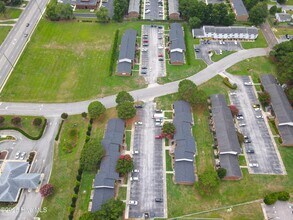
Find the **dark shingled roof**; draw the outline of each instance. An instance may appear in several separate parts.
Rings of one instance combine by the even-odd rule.
[[[226,169],[227,173],[226,172],[226,177],[232,177],[241,178],[242,176],[241,170],[239,166],[238,156],[237,155],[225,154],[221,155],[221,154],[219,155],[220,163],[221,167]]]
[[[173,51],[174,52],[170,52],[170,62],[173,63],[177,62],[184,63],[184,57],[183,52]]]
[[[247,15],[248,17],[248,13],[246,7],[244,5],[242,0],[231,0],[233,6],[231,6],[235,9],[237,17],[238,16]]]
[[[125,126],[125,122],[120,119],[109,119],[107,127],[102,144],[106,153],[101,163],[99,172],[96,175],[94,182],[94,195],[92,201],[92,207],[91,211],[94,212],[100,209],[102,204],[104,204],[106,201],[114,196],[114,190],[115,180],[119,179],[119,175],[116,171],[116,165],[120,155],[119,149],[121,144],[123,143],[123,139]]]
[[[241,149],[237,136],[231,112],[227,105],[224,95],[221,94],[211,95],[212,111],[212,113],[216,134],[218,145],[218,146],[220,153],[228,153],[228,152],[236,154],[237,153],[241,153]]]
[[[97,2],[99,1],[95,0],[86,0],[88,1],[82,0],[76,0],[76,3],[74,4],[79,5],[89,6],[93,6],[97,5]],[[74,2],[73,0],[72,2]]]
[[[188,102],[182,101],[177,101],[173,103],[174,113],[175,111],[173,123],[174,123],[176,130],[174,136],[174,140],[176,141],[176,145],[174,153],[175,157],[175,162],[174,166],[175,172],[175,181],[178,183],[184,183],[193,184],[195,180],[194,171],[194,157],[196,150],[196,146],[194,138],[191,132],[192,121],[191,108]]]
[[[129,2],[129,6],[128,13],[132,12],[136,12],[139,13],[140,1],[141,0],[130,0]]]
[[[278,121],[279,124],[277,125],[284,145],[293,145],[293,113],[292,108],[281,86],[277,84],[277,82],[273,75],[269,74],[265,75],[261,75],[261,82],[264,88],[264,90],[268,92],[270,96],[271,100],[271,104]]]
[[[184,34],[183,32],[182,25],[178,23],[172,23],[170,26],[169,39],[171,43],[170,48],[170,50],[176,49],[178,48],[183,50],[184,51],[186,50],[184,38]]]

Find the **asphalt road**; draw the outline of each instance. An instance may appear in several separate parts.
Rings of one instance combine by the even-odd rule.
[[[266,22],[261,25],[260,27],[270,48],[273,48],[277,43],[278,45],[278,41],[273,32],[271,29],[270,25],[269,24],[267,20]]]
[[[163,2],[163,6],[161,7],[159,7],[158,0],[149,0],[149,4],[148,6],[145,0],[144,3],[144,14],[143,18],[145,19],[156,20],[164,20],[164,14],[160,15],[159,13],[160,11],[164,13],[164,0]],[[145,13],[147,9],[151,11],[149,13]]]
[[[16,64],[17,60],[33,32],[34,28],[37,24],[40,18],[42,13],[45,9],[48,0],[37,0],[35,1],[29,1],[29,2],[25,9],[22,13],[17,22],[4,41],[1,46],[0,51],[0,89],[4,84],[6,79]],[[24,35],[27,34],[27,37]]]
[[[27,115],[42,115],[48,117],[53,117],[60,116],[64,112],[65,112],[71,115],[75,114],[79,114],[87,111],[88,104],[94,100],[88,100],[86,101],[77,102],[71,103],[53,103],[49,104],[33,103],[16,103],[4,102],[0,103],[0,114],[6,115],[10,114]],[[239,62],[248,58],[263,56],[267,55],[268,50],[264,48],[255,48],[257,49],[244,50],[234,53],[226,57],[221,60],[210,65],[208,67],[194,75],[188,78],[194,82],[199,85],[207,81],[226,69]],[[174,82],[168,83],[163,85],[153,84],[147,88],[131,91],[130,94],[137,100],[141,100],[146,101],[151,100],[156,97],[176,92],[178,88],[179,80]],[[93,99],[101,101],[108,109],[117,105],[115,101],[116,95],[113,95],[102,98],[96,99]]]
[[[26,152],[27,156],[32,150],[37,152],[34,162],[32,165],[30,172],[33,173],[35,172],[44,174],[43,183],[47,183],[49,179],[53,163],[53,158],[54,138],[58,130],[60,118],[48,118],[48,124],[41,139],[34,141],[28,139],[18,132],[9,130],[5,131],[1,131],[0,134],[12,135],[18,139],[14,142],[4,142],[0,144],[0,150],[9,150],[8,160],[15,160],[15,155],[17,151]],[[39,211],[45,211],[41,209],[42,198],[39,192],[23,190],[18,203],[12,210],[8,211],[0,210],[0,220],[25,219],[32,219],[36,216]],[[46,207],[47,210],[51,207]]]

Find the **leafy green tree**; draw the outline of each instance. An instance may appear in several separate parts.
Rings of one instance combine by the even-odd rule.
[[[2,1],[0,1],[0,13],[4,14],[6,10],[5,3]]]
[[[80,216],[79,220],[98,220],[96,216],[96,212],[94,213],[90,212],[86,212]]]
[[[114,0],[114,11],[113,20],[118,21],[116,22],[121,22],[128,9],[128,0]]]
[[[277,201],[278,197],[276,193],[273,193],[269,194],[265,196],[263,202],[264,200],[264,203],[268,205],[272,205],[273,204]]]
[[[128,155],[121,155],[118,160],[116,166],[116,171],[121,174],[124,175],[132,171],[134,167],[133,161],[130,155],[126,154]]]
[[[119,104],[123,103],[124,102],[133,102],[134,100],[132,96],[127,92],[126,91],[122,91],[118,93],[116,97],[116,103]]]
[[[81,115],[84,119],[85,118],[87,117],[87,113],[86,112],[82,112]]]
[[[244,0],[243,2],[247,10],[250,11],[256,4],[260,2],[260,0]]]
[[[278,200],[283,201],[288,201],[290,198],[290,194],[289,193],[285,191],[280,191],[282,192],[278,192]]]
[[[53,185],[48,183],[48,184],[43,185],[40,189],[40,193],[42,197],[48,197],[48,196],[53,194],[54,190],[54,189]]]
[[[130,102],[126,101],[127,102],[124,102],[118,105],[117,106],[116,108],[118,113],[118,117],[122,119],[128,119],[133,118],[136,114],[136,109],[133,104],[134,103]]]
[[[280,4],[285,4],[286,2],[286,0],[278,0],[276,1]]]
[[[61,116],[62,120],[63,118],[64,120],[68,118],[68,114],[66,113],[62,113]]]
[[[34,126],[40,126],[42,123],[42,118],[36,117],[38,118],[34,118],[33,123]]]
[[[276,12],[277,14],[277,6],[276,5],[272,6],[269,10],[269,12],[271,15],[275,15]]]
[[[199,185],[200,187],[204,192],[209,194],[210,193],[219,185],[219,180],[217,174],[214,170],[209,170],[211,171],[206,171],[203,173],[199,175]]]
[[[100,210],[95,213],[95,220],[97,219],[102,220],[115,220],[120,219],[122,215],[125,208],[125,204],[121,201],[120,200],[116,200],[113,198],[111,199],[109,199],[106,203],[102,205]]]
[[[169,135],[173,136],[175,132],[176,129],[173,123],[169,122],[165,122],[163,125],[162,130],[164,135]]]
[[[293,103],[293,87],[289,89],[287,93],[287,94],[289,101]]]
[[[92,101],[88,107],[88,111],[90,118],[95,119],[99,118],[101,115],[105,113],[106,109],[104,105],[102,103],[98,101],[94,101],[93,103]]]
[[[46,14],[47,18],[53,21],[66,20],[73,19],[73,10],[70,4],[57,4],[57,2],[56,0],[52,0],[48,5],[46,10]]]
[[[226,172],[227,172],[225,168],[220,168],[218,169],[217,170],[217,174],[220,179],[222,179],[226,176]]]
[[[97,13],[96,14],[98,20],[104,23],[109,22],[110,19],[108,15],[109,13],[108,9],[105,7],[101,7]]]
[[[21,4],[22,4],[23,1],[21,0],[11,0],[10,3],[12,6],[17,6]]]
[[[179,98],[188,102],[193,105],[205,103],[207,97],[204,91],[200,90],[198,90],[197,86],[190,80],[185,80],[187,79],[183,80],[179,83],[178,94]]]
[[[257,26],[260,25],[265,22],[266,19],[268,15],[268,11],[267,4],[264,2],[260,2],[252,8],[249,12],[249,21],[253,23],[253,24]]]
[[[189,24],[191,28],[200,28],[201,24],[201,20],[197,17],[193,17],[189,18]]]
[[[80,165],[83,170],[88,171],[96,171],[99,163],[100,163],[104,155],[104,149],[101,144],[101,141],[97,139],[92,139],[86,143],[83,148],[81,154],[80,161]]]
[[[265,91],[266,92],[262,92],[258,94],[259,99],[260,103],[264,106],[268,106],[270,103],[270,97],[269,93]]]

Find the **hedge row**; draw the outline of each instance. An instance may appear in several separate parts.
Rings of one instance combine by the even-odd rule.
[[[281,192],[276,192],[269,194],[264,197],[264,200],[263,200],[265,204],[270,205],[274,204],[277,200],[282,201],[288,201],[290,198],[290,194],[288,192],[284,191],[279,191]]]
[[[189,45],[189,42],[187,36],[189,33],[189,29],[186,24],[183,25],[184,31],[184,38],[186,46],[186,50],[185,54],[186,64],[189,65],[190,65],[191,62],[190,61],[191,59],[189,51],[191,47],[193,46]]]
[[[116,61],[116,57],[118,44],[119,30],[116,30],[115,34],[114,41],[111,53],[111,57],[109,71],[110,76],[112,75],[115,70],[114,71],[114,66],[117,66],[115,65],[114,65]]]
[[[44,131],[47,124],[47,119],[45,119],[40,132],[38,136],[35,137],[30,135],[24,131],[20,128],[16,127],[11,127],[9,126],[5,127],[1,127],[0,130],[15,130],[19,132],[25,136],[26,137],[32,140],[39,140],[42,136]]]
[[[62,120],[59,126],[59,128],[57,134],[55,138],[55,141],[58,141],[59,139],[60,134],[64,121],[65,120]]]
[[[237,85],[235,84],[231,84],[231,82],[230,82],[228,77],[226,77],[223,79],[223,83],[227,86],[232,89],[237,89]]]

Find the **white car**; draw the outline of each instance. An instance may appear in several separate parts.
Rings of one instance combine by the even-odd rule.
[[[238,94],[235,92],[230,92],[231,97],[232,96],[236,96]]]
[[[132,154],[135,155],[139,154],[139,151],[138,150],[134,150],[133,149]]]
[[[137,177],[130,177],[130,180],[133,181],[138,181],[140,179]]]
[[[23,160],[24,160],[25,156],[26,156],[26,152],[22,152],[20,155],[20,159]]]
[[[139,169],[135,169],[131,171],[134,173],[139,173]]]
[[[136,124],[134,125],[140,125],[144,124],[140,121],[138,121],[134,123]]]
[[[253,161],[249,163],[249,167],[253,167],[251,168],[255,167],[257,167],[255,168],[259,167],[259,164],[255,161]]]
[[[242,116],[237,116],[236,119],[239,120],[243,120],[245,118]]]
[[[260,111],[260,108],[254,108],[255,111]]]
[[[262,119],[264,117],[261,115],[257,115],[256,118],[258,119]]]
[[[146,14],[150,13],[150,9],[146,9],[145,11],[145,15]]]
[[[162,127],[163,125],[163,123],[161,122],[156,122],[155,125],[157,127]]]
[[[161,44],[160,46],[159,44],[158,49],[163,49],[164,48]]]
[[[244,82],[244,85],[248,86],[252,86],[252,82]]]
[[[138,205],[138,201],[132,200],[130,200],[128,204],[131,205]]]
[[[15,156],[15,159],[19,159],[21,153],[22,152],[18,151]]]
[[[245,123],[241,123],[240,125],[239,123],[239,127],[245,127],[247,125]]]
[[[143,47],[141,50],[144,52],[147,52],[148,50],[148,48],[147,47]]]

